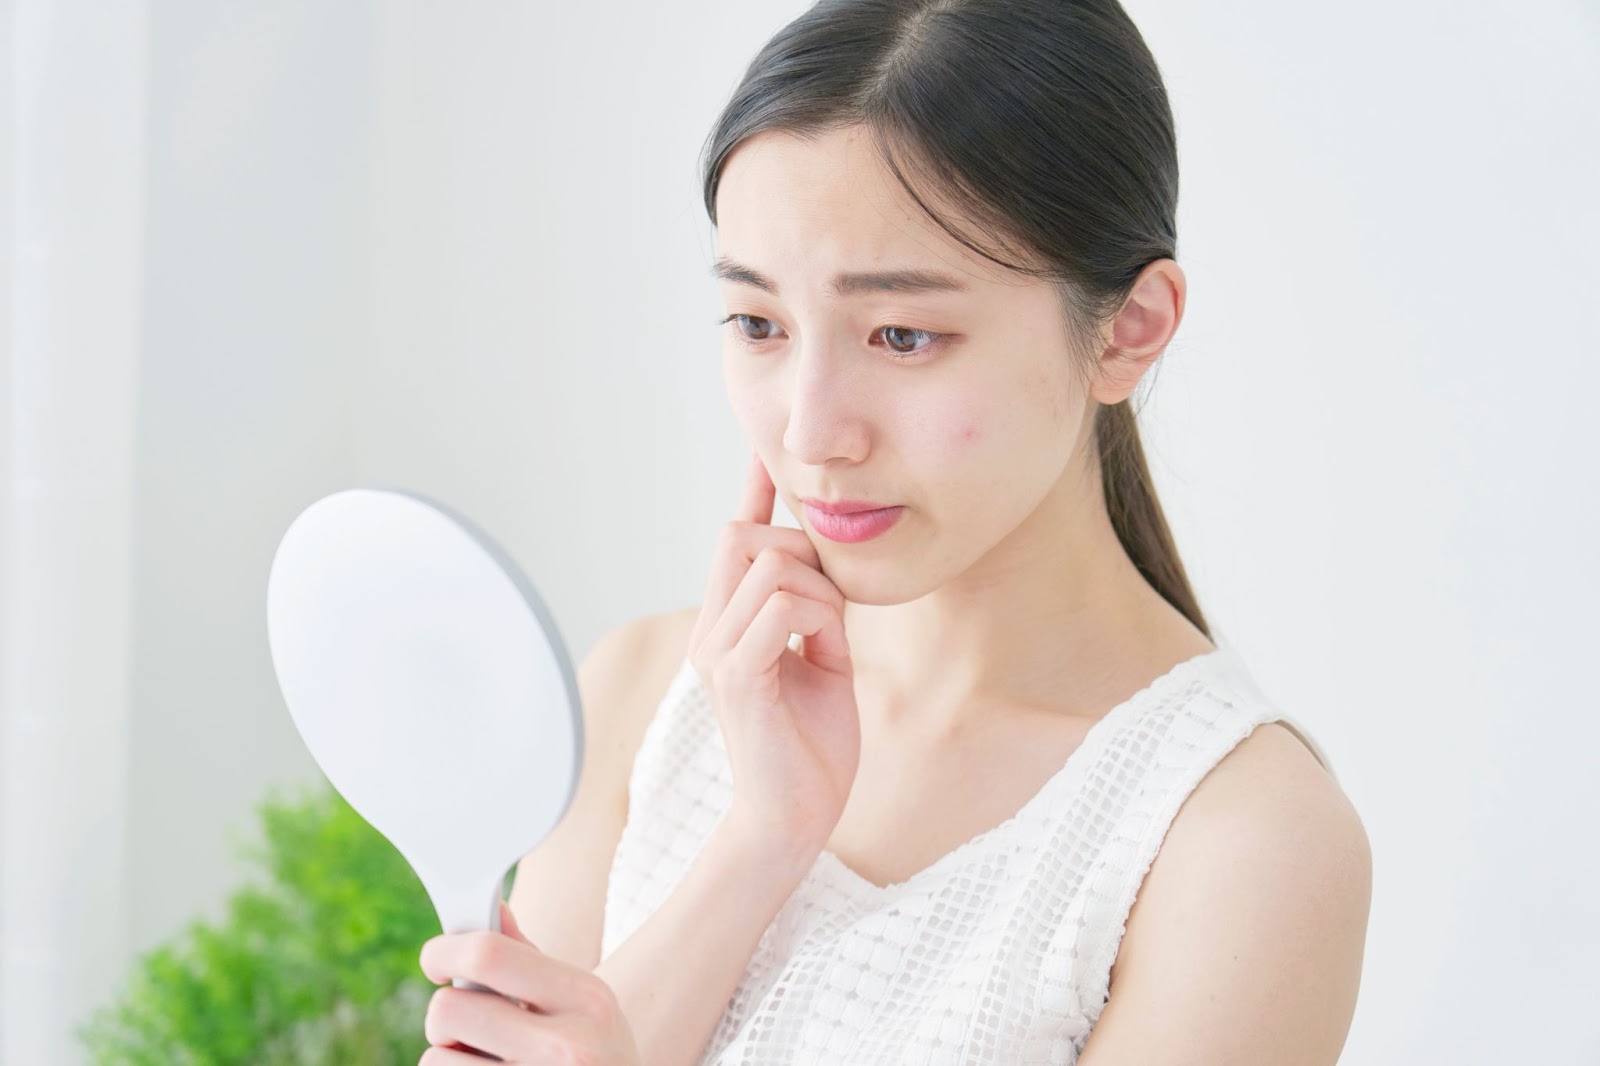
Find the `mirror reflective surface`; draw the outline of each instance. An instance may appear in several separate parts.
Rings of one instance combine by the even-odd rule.
[[[574,670],[554,620],[530,582],[508,555],[472,523],[443,505],[406,489],[358,488],[332,493],[309,506],[287,527],[272,561],[267,590],[268,635],[275,674],[294,723],[322,771],[353,808],[400,851],[427,890],[446,933],[499,928],[498,904],[506,872],[560,821],[575,791],[583,750],[581,703]],[[458,978],[457,987],[480,987]]]

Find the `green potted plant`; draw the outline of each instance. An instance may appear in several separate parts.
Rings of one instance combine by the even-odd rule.
[[[441,931],[434,908],[411,868],[395,848],[326,783],[290,799],[277,790],[259,807],[262,843],[243,842],[230,833],[235,850],[267,874],[263,883],[246,885],[231,896],[221,923],[192,922],[179,936],[139,958],[119,1001],[98,1011],[76,1031],[93,1062],[110,1066],[377,1066],[415,1063],[428,1046],[422,1026],[427,1004],[436,987],[419,969],[421,943]]]

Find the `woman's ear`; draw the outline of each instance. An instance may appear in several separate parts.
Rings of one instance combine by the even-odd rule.
[[[1102,405],[1112,405],[1129,398],[1144,375],[1166,348],[1181,321],[1186,294],[1186,280],[1181,268],[1172,259],[1159,259],[1147,265],[1128,297],[1112,326],[1110,341],[1100,355],[1091,389],[1091,396]]]

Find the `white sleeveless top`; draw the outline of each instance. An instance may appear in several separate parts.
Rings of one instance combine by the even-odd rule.
[[[1332,774],[1327,757],[1307,732],[1268,702],[1231,648],[1214,639],[1216,649],[1182,662],[1095,721],[1079,746],[1016,815],[965,843],[903,882],[880,888],[825,849],[766,929],[700,1060],[702,1065],[873,1064],[1074,1063],[1107,999],[1110,973],[1135,896],[1178,808],[1206,773],[1260,722],[1279,721],[1296,732]],[[644,734],[629,781],[629,814],[611,865],[600,957],[609,956],[668,898],[731,803],[733,781],[720,729],[697,671],[685,658]]]

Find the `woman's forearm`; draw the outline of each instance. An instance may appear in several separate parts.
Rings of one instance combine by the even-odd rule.
[[[646,1066],[692,1066],[699,1061],[763,934],[810,867],[818,851],[764,840],[728,815],[712,831],[684,877],[658,909],[593,970],[613,989]]]

